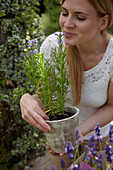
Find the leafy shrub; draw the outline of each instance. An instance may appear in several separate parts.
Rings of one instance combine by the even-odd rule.
[[[44,0],[45,9],[45,13],[41,15],[43,16],[42,17],[43,31],[44,31],[46,35],[48,35],[57,31],[60,31],[61,30],[59,24],[59,18],[61,10],[61,7],[60,0]]]
[[[40,46],[44,38],[44,35],[42,31],[42,26],[40,22],[40,18],[37,13],[38,13],[40,3],[36,0],[1,0],[0,5],[0,169],[8,170],[13,169],[14,165],[22,167],[30,160],[35,157],[44,154],[45,144],[46,143],[44,134],[24,121],[21,117],[19,102],[21,95],[29,91],[34,94],[34,87],[30,85],[27,79],[22,70],[23,68],[20,62],[25,56],[25,45],[27,41],[27,38],[37,38]]]

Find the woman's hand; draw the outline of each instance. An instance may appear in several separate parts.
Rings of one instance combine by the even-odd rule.
[[[48,146],[48,149],[51,155],[52,154],[54,156],[60,156],[60,157],[68,154],[66,153],[56,153],[52,150],[50,146]]]
[[[20,103],[21,110],[22,114],[22,118],[32,125],[41,130],[45,132],[47,132],[51,130],[50,126],[44,121],[49,119],[49,118],[44,112],[42,109],[41,101],[37,98],[37,95],[24,94],[21,98]]]

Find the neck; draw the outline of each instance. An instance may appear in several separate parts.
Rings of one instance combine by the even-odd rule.
[[[101,55],[99,54],[105,53],[110,37],[108,36],[103,37],[105,36],[99,36],[97,37],[96,37],[92,40],[86,43],[78,45],[77,48],[81,57],[83,56],[84,58],[85,56],[88,57],[97,55]]]

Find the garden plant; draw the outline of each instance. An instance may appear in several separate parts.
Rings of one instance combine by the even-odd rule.
[[[63,36],[66,36],[62,33],[55,33],[55,36],[57,36],[58,44],[58,49],[56,48],[52,48],[51,55],[51,56],[47,57],[45,52],[47,49],[42,53],[37,50],[37,41],[36,39],[28,41],[28,52],[30,49],[30,54],[26,56],[24,61],[22,62],[25,68],[25,71],[27,76],[30,80],[32,85],[34,85],[36,93],[37,93],[37,97],[41,100],[44,112],[49,116],[49,120],[45,120],[51,127],[51,131],[47,133],[45,133],[47,140],[47,141],[52,149],[56,152],[65,152],[65,144],[68,139],[69,141],[69,135],[72,142],[74,141],[74,135],[77,124],[78,126],[79,115],[79,111],[77,108],[73,107],[66,107],[65,104],[69,99],[67,97],[68,92],[70,83],[68,74],[68,70],[66,60],[66,52],[63,41],[62,40]],[[71,127],[71,132],[69,129],[70,125]],[[59,135],[59,131],[61,132]]]
[[[39,5],[40,5],[39,1],[35,0],[29,1],[31,0],[22,0],[18,1],[18,0],[13,1],[7,0],[1,0],[0,3],[0,169],[4,170],[21,169],[30,161],[38,156],[43,155],[45,150],[46,142],[44,133],[40,131],[37,133],[38,130],[25,122],[21,117],[21,113],[19,104],[20,98],[23,94],[29,91],[31,94],[34,93],[34,87],[30,85],[28,80],[23,72],[23,68],[20,61],[23,59],[26,54],[25,50],[25,46],[28,37],[33,38],[37,37],[40,46],[45,37],[42,28],[39,15],[37,14],[39,10]]]
[[[110,126],[109,131],[109,141],[106,142],[106,144],[103,140],[101,134],[101,129],[99,124],[98,122],[95,126],[95,135],[94,133],[91,137],[90,135],[88,146],[87,144],[84,149],[84,152],[81,157],[79,150],[80,143],[81,141],[78,135],[80,130],[76,129],[75,136],[75,148],[70,141],[67,141],[66,148],[65,148],[67,153],[69,154],[69,158],[74,160],[71,166],[67,169],[64,161],[61,158],[61,166],[63,170],[112,170],[113,168],[113,122]],[[100,147],[99,152],[98,151],[97,153],[96,146],[98,143]],[[102,148],[102,144],[105,143],[105,149],[103,151]],[[107,166],[108,167],[105,167],[104,162],[106,158]],[[52,170],[56,170],[56,167],[54,166],[52,166]],[[105,154],[105,159],[104,157]]]
[[[53,55],[48,59],[46,59],[46,54],[42,53],[40,53],[37,49],[37,39],[31,40],[28,41],[28,49],[30,50],[30,54],[27,56],[26,56],[24,61],[23,62],[24,68],[25,66],[25,71],[27,76],[31,82],[32,85],[34,85],[35,89],[34,89],[38,95],[39,99],[40,98],[46,112],[44,112],[50,116],[50,119],[57,119],[58,114],[60,119],[61,112],[62,114],[62,111],[64,116],[64,105],[67,99],[66,96],[68,92],[69,85],[69,81],[66,63],[66,52],[63,45],[62,38],[63,34],[58,34],[60,35],[55,34],[58,38],[58,45],[59,43],[58,51],[56,48],[51,50]]]

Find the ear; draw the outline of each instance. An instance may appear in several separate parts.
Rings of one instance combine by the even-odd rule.
[[[102,31],[106,29],[108,25],[109,21],[109,15],[105,15],[105,16],[101,18],[101,25],[99,26],[99,30]]]

